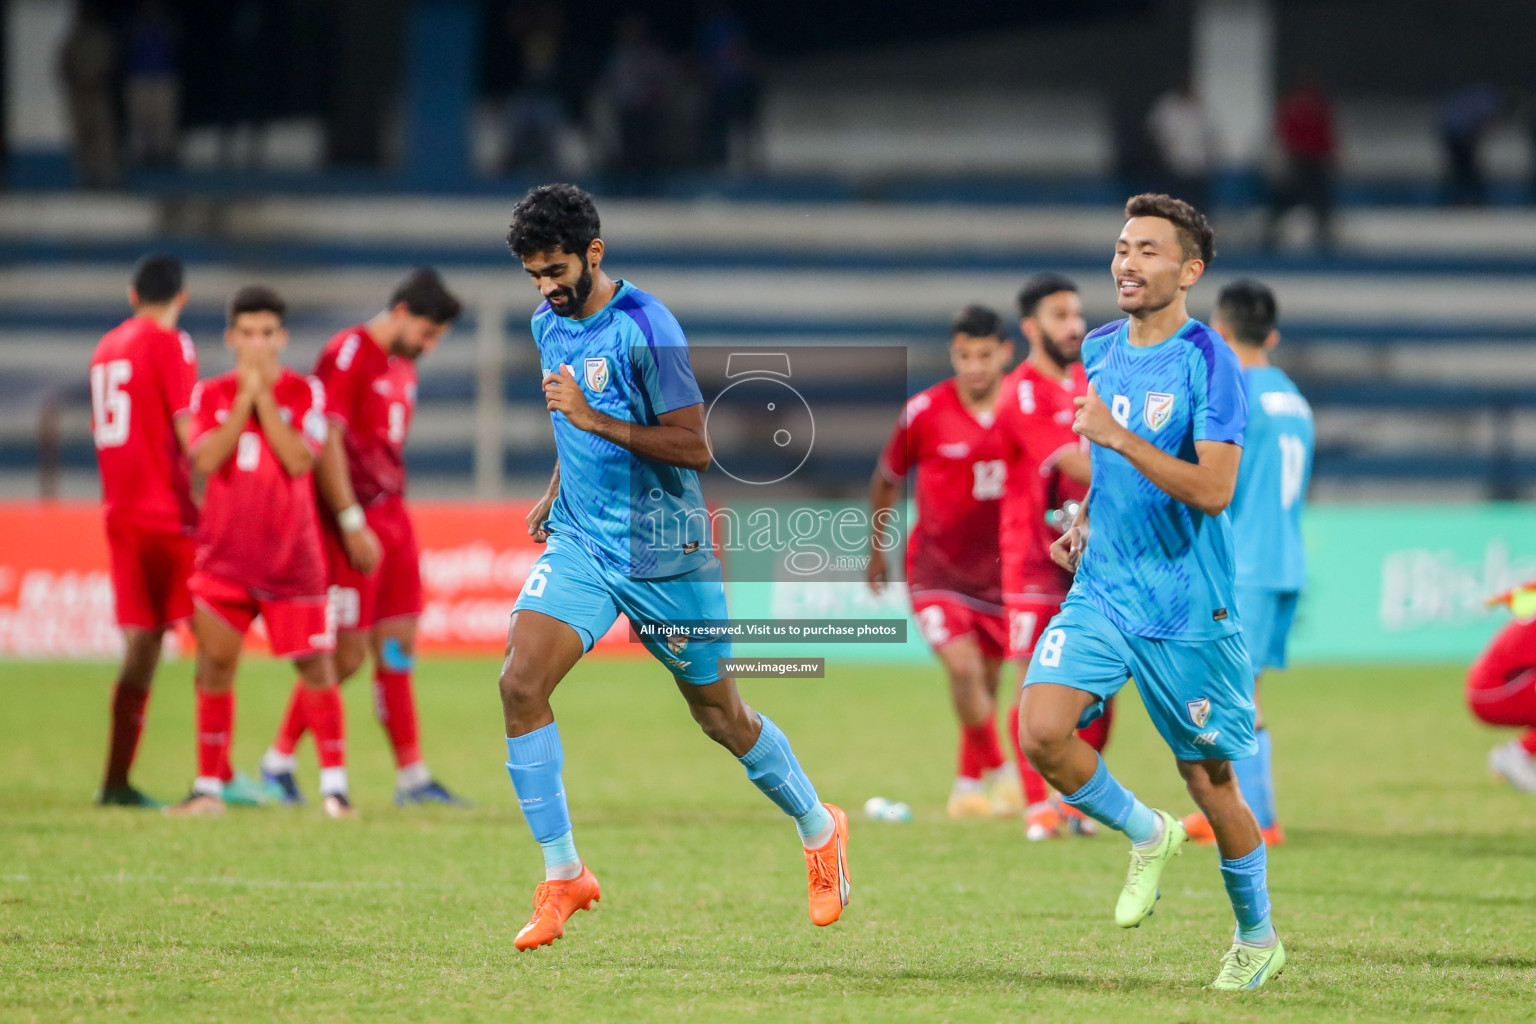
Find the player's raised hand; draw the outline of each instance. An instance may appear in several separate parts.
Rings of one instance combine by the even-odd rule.
[[[238,386],[238,396],[253,402],[263,391],[264,374],[258,358],[258,354],[247,348],[237,350],[236,367]]]
[[[544,378],[543,385],[547,407],[551,411],[561,411],[571,424],[579,429],[590,431],[595,422],[595,415],[580,384],[576,379],[570,365],[562,364],[558,372],[552,372]]]
[[[866,578],[868,586],[873,593],[878,594],[882,592],[888,579],[888,568],[884,553],[872,547],[866,569]]]
[[[1090,382],[1086,396],[1073,399],[1077,409],[1073,422],[1073,430],[1078,434],[1097,444],[1106,445],[1115,432],[1124,429],[1116,421],[1109,406],[1105,404],[1092,383]]]

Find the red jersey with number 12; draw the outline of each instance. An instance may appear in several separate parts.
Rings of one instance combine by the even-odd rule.
[[[292,477],[278,459],[253,411],[228,459],[209,476],[197,538],[196,569],[238,584],[265,597],[280,599],[324,595],[327,590],[326,565],[321,546],[312,471]],[[273,390],[284,422],[299,430],[306,444],[317,457],[328,433],[324,392],[319,382],[285,367]],[[198,383],[192,398],[192,443],[194,450],[205,435],[226,421],[238,391],[238,375],[230,373]]]
[[[1008,465],[1007,481],[1001,507],[1001,550],[1004,593],[1009,596],[1032,594],[1063,596],[1071,586],[1072,575],[1053,563],[1048,548],[1060,533],[1046,521],[1047,513],[1069,499],[1081,500],[1087,489],[1055,468],[1061,454],[1081,447],[1081,438],[1071,429],[1076,410],[1073,399],[1086,394],[1087,384],[1081,366],[1074,364],[1067,377],[1058,382],[1040,373],[1031,363],[1023,362],[1006,376],[997,410],[997,429]]]
[[[198,515],[191,497],[189,465],[176,434],[175,419],[187,412],[197,376],[196,352],[189,335],[135,315],[101,338],[90,363],[93,435],[102,481],[103,502],[108,523],[160,532],[192,532]]]
[[[388,355],[362,324],[337,333],[323,348],[313,371],[325,387],[328,416],[345,427],[345,447],[352,486],[360,505],[368,506],[384,496],[403,496],[406,488],[406,471],[403,450],[416,403],[417,377],[413,360]]]
[[[888,478],[898,480],[915,471],[916,522],[907,541],[907,577],[910,592],[945,591],[996,607],[1003,603],[998,545],[999,511],[1007,469],[1003,449],[990,417],[979,418],[963,406],[954,379],[947,379],[910,398],[882,454],[881,465]]]

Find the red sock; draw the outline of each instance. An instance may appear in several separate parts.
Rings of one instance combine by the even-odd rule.
[[[974,749],[979,769],[978,775],[994,770],[1006,764],[1006,760],[1001,750],[994,721],[990,719],[973,726],[962,727],[969,734],[967,740]]]
[[[1529,755],[1536,756],[1536,729],[1530,729],[1519,740],[1521,746]]]
[[[1107,744],[1113,717],[1113,701],[1106,701],[1102,715],[1087,726],[1078,730],[1078,735],[1087,742],[1097,751],[1102,752]]]
[[[127,786],[130,768],[134,760],[142,731],[145,709],[150,693],[150,689],[125,686],[120,681],[114,689],[111,707],[112,718],[109,748],[103,787],[118,788]]]
[[[410,673],[379,668],[375,672],[374,689],[376,714],[387,733],[393,748],[397,769],[417,764],[421,760],[418,725]]]
[[[198,751],[198,777],[226,780],[232,777],[229,757],[235,708],[233,692],[211,693],[199,690],[196,696],[196,716]]]
[[[299,741],[308,727],[305,711],[303,693],[306,688],[302,682],[297,682],[294,687],[287,710],[272,744],[272,750],[281,755],[292,756]]]
[[[970,731],[962,724],[959,729],[959,740],[957,773],[960,778],[967,779],[980,779],[982,771],[978,754]]]
[[[339,687],[333,684],[321,689],[300,685],[299,694],[305,717],[315,737],[321,769],[343,767],[345,763],[345,717]]]
[[[1016,765],[1020,780],[1026,807],[1045,801],[1049,795],[1049,787],[1043,778],[1023,754],[1018,735],[1019,704],[1015,703],[1009,710],[1007,719],[1009,736],[1016,759]]]

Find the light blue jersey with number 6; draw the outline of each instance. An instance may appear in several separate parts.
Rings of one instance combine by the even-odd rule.
[[[1298,591],[1305,585],[1305,553],[1301,530],[1302,510],[1312,468],[1315,436],[1312,409],[1288,376],[1277,366],[1248,368],[1243,375],[1249,411],[1244,452],[1231,509],[1236,559],[1237,585],[1281,591]]]

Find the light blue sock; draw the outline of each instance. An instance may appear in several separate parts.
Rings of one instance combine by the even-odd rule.
[[[1232,767],[1245,801],[1253,812],[1261,828],[1269,828],[1273,823],[1272,805],[1269,796],[1269,781],[1267,775],[1267,730],[1260,730],[1256,735],[1258,739],[1258,752],[1247,758],[1231,761]]]
[[[1089,782],[1072,794],[1063,794],[1063,799],[1069,804],[1095,820],[1128,836],[1133,843],[1146,843],[1157,837],[1158,817],[1111,775],[1103,759],[1099,756],[1096,770]]]
[[[747,754],[739,758],[753,784],[786,813],[795,819],[797,830],[804,841],[824,831],[830,820],[830,814],[820,802],[814,787],[797,761],[785,735],[766,715],[759,714],[761,730],[758,740]]]
[[[1247,856],[1233,860],[1221,859],[1220,868],[1225,886],[1237,920],[1237,937],[1242,941],[1252,943],[1265,943],[1273,933],[1270,918],[1271,906],[1267,889],[1267,851],[1263,842]]]
[[[506,767],[519,799],[520,805],[534,838],[543,845],[569,841],[571,825],[561,772],[563,765],[563,750],[557,726],[553,723],[521,736],[507,738],[508,759]],[[546,847],[546,860],[550,854]],[[574,853],[574,843],[569,848]]]

